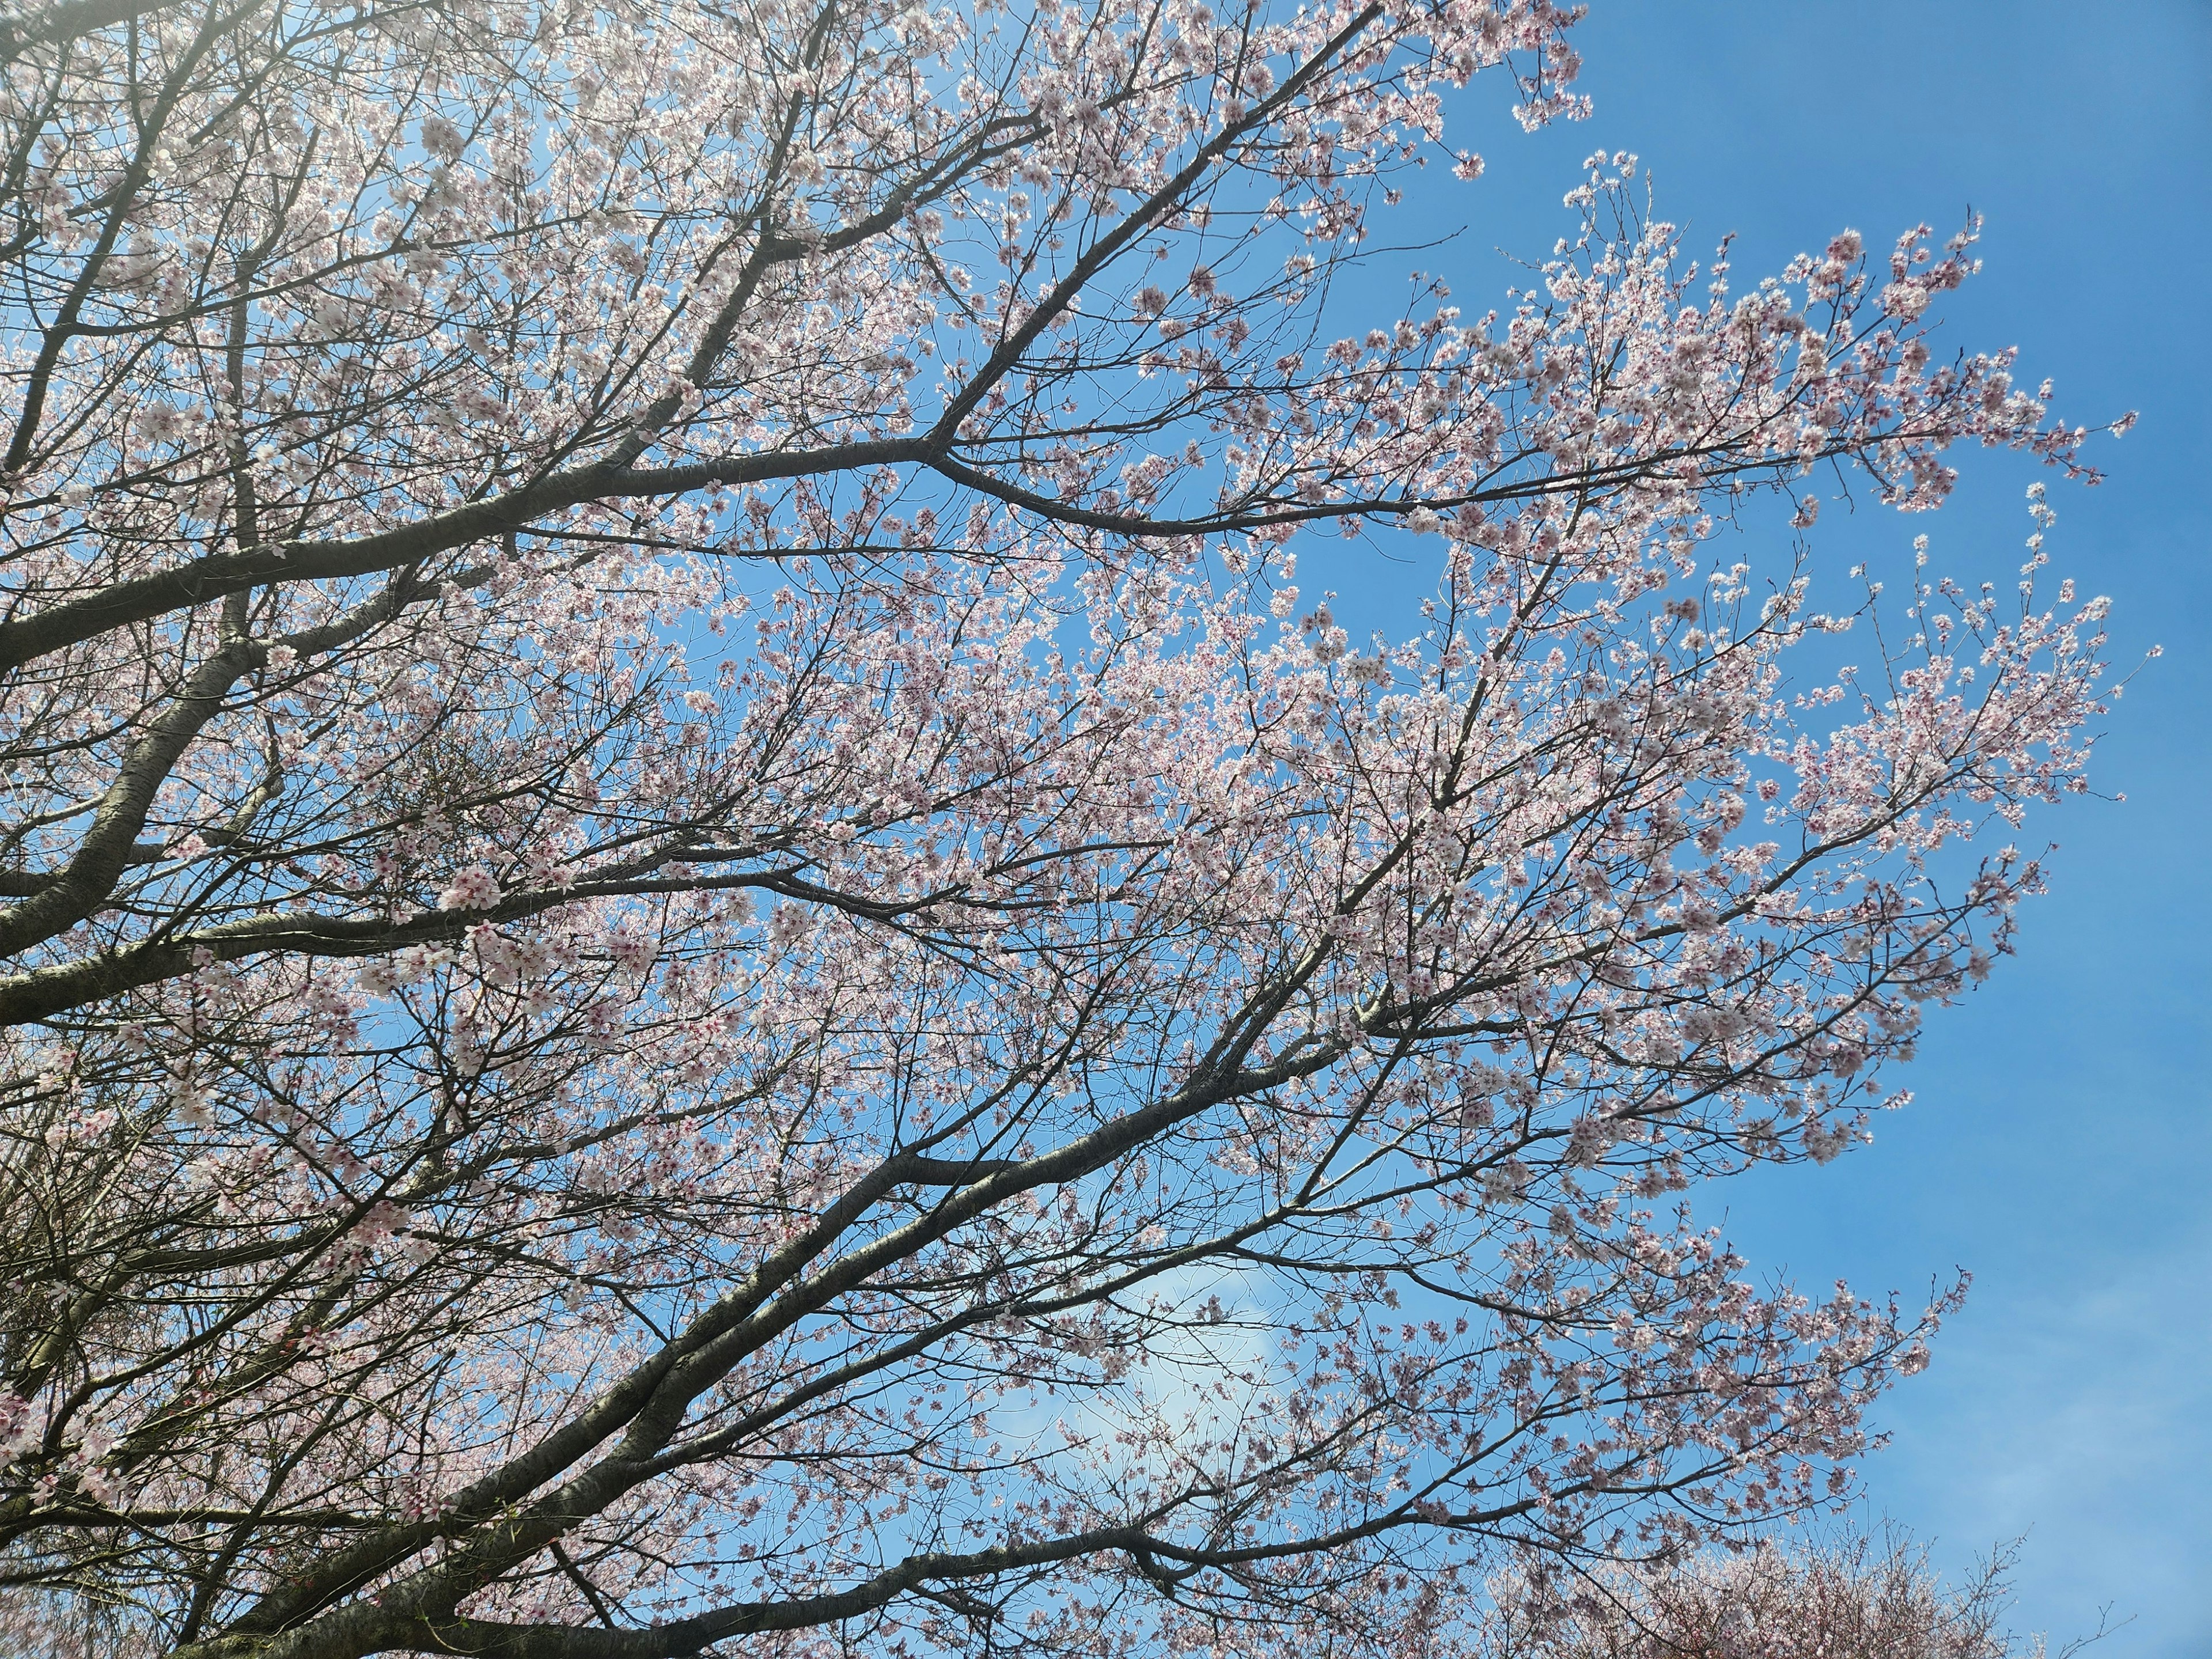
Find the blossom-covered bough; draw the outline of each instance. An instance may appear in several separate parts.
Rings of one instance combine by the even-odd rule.
[[[2009,357],[1935,353],[1929,301],[1972,272],[1971,236],[1868,256],[1854,233],[1741,294],[1642,210],[1628,157],[1595,157],[1558,254],[1500,313],[1463,314],[1433,281],[1396,317],[1331,291],[1471,75],[1516,76],[1525,122],[1575,114],[1568,15],[1541,0],[1285,6],[676,0],[64,0],[0,25],[5,825],[0,825],[0,1619],[18,1646],[283,1659],[403,1652],[594,1659],[723,1653],[1442,1651],[1501,1559],[1650,1559],[1844,1490],[1869,1399],[1923,1358],[1931,1310],[1771,1290],[1676,1206],[1693,1181],[1847,1146],[1921,1015],[1984,972],[2038,867],[2004,842],[2025,805],[2080,785],[2102,607],[1923,580],[1866,610],[1845,673],[1801,564],[1713,566],[1705,538],[1745,493],[1841,478],[1900,508],[1936,505],[1954,444],[2025,447],[2075,474],[2083,437],[2010,382]],[[1363,533],[1427,550],[1436,598],[1397,634],[1355,643],[1296,562]]]

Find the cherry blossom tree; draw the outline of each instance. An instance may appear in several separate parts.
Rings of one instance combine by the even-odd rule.
[[[2043,1659],[2047,1650],[2040,1638],[2016,1639],[2002,1625],[2013,1553],[2001,1550],[1959,1588],[1948,1587],[1929,1565],[1927,1553],[1893,1533],[1878,1541],[1864,1538],[1786,1549],[1771,1541],[1748,1552],[1712,1554],[1667,1566],[1608,1566],[1576,1583],[1542,1573],[1507,1575],[1497,1586],[1496,1609],[1484,1627],[1486,1659]],[[2097,1638],[2063,1649],[2062,1659]]]
[[[0,22],[6,779],[0,914],[0,1617],[60,1651],[315,1659],[392,1652],[619,1659],[689,1654],[1355,1653],[1442,1640],[1499,1562],[1654,1559],[1846,1491],[1869,1401],[1925,1358],[1932,1308],[1768,1287],[1682,1207],[1692,1182],[1844,1149],[1935,1003],[1984,975],[2040,872],[2009,840],[2027,805],[2081,787],[2104,604],[1936,580],[1818,604],[1802,546],[1760,568],[1713,559],[1713,526],[1763,491],[1812,523],[1814,482],[1913,511],[1942,500],[1954,445],[2009,446],[2081,477],[2082,443],[1996,356],[1936,349],[1931,301],[1972,274],[1972,233],[1869,252],[1852,231],[1748,289],[1653,217],[1629,156],[1594,156],[1556,251],[1498,311],[1464,313],[1433,277],[1383,316],[1342,283],[1413,166],[1481,167],[1440,146],[1453,89],[1511,78],[1527,125],[1577,115],[1569,15],[1540,0],[1322,3],[629,0],[59,0]],[[1435,597],[1396,630],[1359,641],[1297,571],[1347,540],[1425,557]]]

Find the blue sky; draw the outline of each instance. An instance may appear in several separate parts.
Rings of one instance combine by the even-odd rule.
[[[1915,1528],[1954,1569],[1997,1541],[2026,1534],[2014,1623],[2063,1641],[2095,1628],[2102,1607],[2128,1623],[2094,1651],[2099,1659],[2199,1659],[2212,1640],[2212,1208],[2205,1202],[2212,892],[2206,869],[2212,647],[2212,3],[2187,0],[2114,4],[1595,0],[1579,30],[1594,118],[1526,139],[1506,119],[1496,85],[1471,88],[1447,142],[1482,150],[1490,170],[1473,188],[1436,181],[1413,204],[1468,228],[1448,253],[1384,258],[1373,275],[1413,262],[1446,272],[1468,310],[1483,310],[1516,276],[1491,250],[1540,256],[1566,225],[1558,202],[1589,149],[1634,149],[1656,182],[1656,208],[1702,250],[1734,230],[1741,285],[1850,224],[1876,246],[1923,218],[1947,234],[1972,209],[1986,215],[1985,272],[1948,307],[1951,339],[1976,348],[2018,343],[2024,382],[2055,377],[2060,411],[2092,423],[2136,407],[2142,426],[2094,451],[2110,481],[2094,491],[2054,484],[2053,568],[2115,599],[2115,661],[2166,646],[2113,711],[2095,772],[2127,802],[2075,801],[2031,823],[2028,838],[2057,840],[2053,894],[2025,910],[2022,951],[1962,1007],[1933,1011],[1909,1109],[1878,1122],[1876,1144],[1824,1169],[1793,1169],[1727,1188],[1729,1232],[1754,1261],[1814,1288],[1840,1275],[1863,1291],[1917,1292],[1961,1264],[1976,1274],[1968,1310],[1947,1329],[1933,1369],[1890,1395],[1881,1417],[1894,1443],[1866,1466],[1869,1508]],[[1956,499],[1935,518],[1825,514],[1813,544],[1824,568],[1898,556],[1924,529],[1942,568],[1995,577],[2019,562],[2029,468],[2016,457],[1968,454]]]

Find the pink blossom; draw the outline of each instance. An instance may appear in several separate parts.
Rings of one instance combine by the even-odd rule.
[[[438,908],[441,910],[482,909],[492,908],[500,902],[502,894],[495,877],[485,866],[479,864],[465,867],[455,874],[450,884],[438,895]]]

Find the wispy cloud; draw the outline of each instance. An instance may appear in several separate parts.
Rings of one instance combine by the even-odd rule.
[[[2019,1626],[2046,1632],[2055,1645],[2095,1628],[2101,1607],[2130,1622],[2095,1650],[2099,1659],[2203,1659],[2212,1655],[2212,1577],[2203,1549],[2212,1526],[2212,1227],[2188,1235],[2150,1267],[2136,1255],[2102,1263],[2091,1257],[2081,1279],[2032,1294],[1984,1295],[1944,1340],[1931,1375],[1893,1396],[1880,1413],[1895,1440],[1867,1469],[1869,1498],[1938,1541],[1938,1555],[1955,1562],[2006,1537],[2027,1535],[2017,1583]]]

